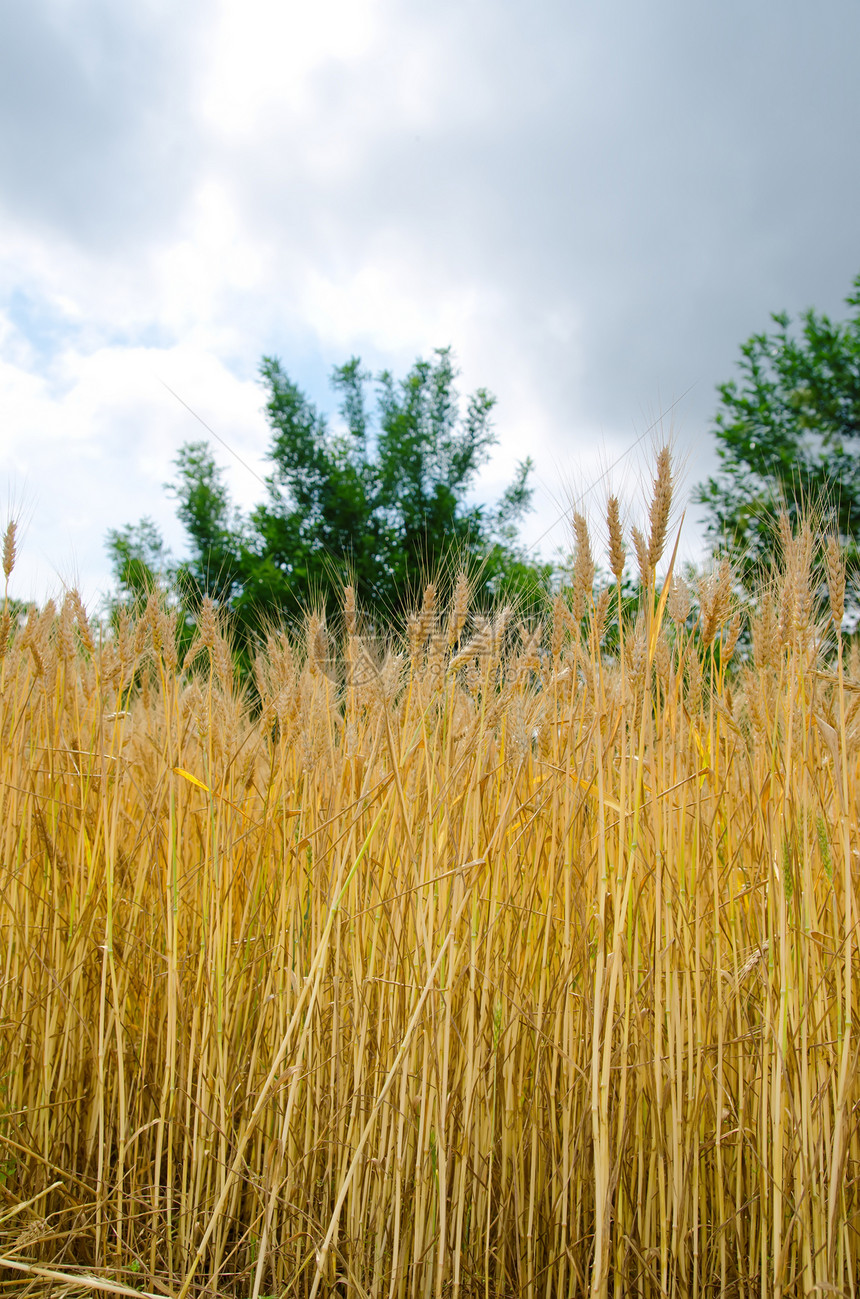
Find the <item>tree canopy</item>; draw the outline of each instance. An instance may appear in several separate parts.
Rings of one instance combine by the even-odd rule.
[[[845,322],[835,322],[811,309],[802,314],[798,331],[784,312],[770,317],[776,327],[771,333],[754,334],[741,348],[740,377],[719,386],[720,404],[714,421],[720,471],[697,488],[696,498],[707,507],[710,537],[730,551],[741,580],[749,586],[773,565],[778,544],[774,524],[777,514],[784,508],[792,522],[810,510],[825,510],[834,523],[846,552],[850,571],[857,578],[860,534],[860,274],[846,302],[853,311]]]
[[[139,598],[162,574],[174,577],[189,608],[205,594],[232,608],[239,626],[255,631],[264,621],[291,618],[316,603],[331,611],[339,605],[344,586],[351,583],[366,611],[385,620],[402,615],[429,576],[465,567],[480,598],[508,588],[528,598],[547,588],[551,566],[529,561],[516,543],[516,527],[531,500],[530,460],[522,461],[513,481],[494,507],[469,502],[469,493],[496,440],[491,421],[496,398],[480,387],[461,408],[450,349],[438,349],[430,361],[419,359],[399,382],[387,369],[374,378],[355,357],[333,370],[332,385],[340,400],[335,426],[309,401],[275,357],[263,357],[260,370],[271,432],[266,497],[245,517],[234,508],[224,478],[207,442],[187,442],[177,454],[175,479],[169,486],[188,540],[189,558],[171,566],[159,533],[150,519],[109,534],[107,544],[122,597]]]

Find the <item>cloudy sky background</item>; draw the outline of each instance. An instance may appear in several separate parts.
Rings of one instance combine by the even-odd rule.
[[[327,375],[351,354],[403,376],[416,357],[450,343],[461,367],[463,393],[483,384],[496,394],[498,446],[478,493],[493,500],[526,453],[535,459],[536,506],[524,534],[548,556],[564,541],[566,493],[586,489],[619,459],[610,481],[634,499],[656,419],[673,434],[689,488],[713,467],[715,384],[732,376],[743,340],[769,325],[769,312],[814,307],[839,317],[860,264],[860,7],[855,0],[724,0],[719,6],[679,1],[437,0],[432,6],[404,0],[188,0],[180,7],[163,0],[9,0],[0,12],[0,522],[13,510],[25,527],[12,593],[38,599],[75,580],[91,602],[109,585],[104,533],[150,514],[178,552],[183,538],[163,486],[181,442],[207,436],[166,383],[251,467],[251,473],[214,441],[238,505],[259,500],[268,439],[256,367],[271,352],[323,410],[334,408]],[[596,520],[605,496],[606,479],[586,499]],[[701,548],[693,525],[686,549]]]

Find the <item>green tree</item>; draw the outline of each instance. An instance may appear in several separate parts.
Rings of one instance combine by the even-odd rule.
[[[181,590],[193,598],[208,596],[227,604],[241,591],[243,521],[240,514],[233,509],[222,469],[216,464],[206,442],[192,442],[182,446],[175,460],[176,479],[166,490],[177,499],[177,515],[184,527],[189,543],[190,554],[187,560],[174,567],[173,574]]]
[[[799,331],[793,331],[787,314],[773,314],[774,332],[753,335],[741,348],[740,378],[719,386],[720,404],[715,422],[720,471],[697,488],[696,499],[707,507],[709,534],[714,542],[728,547],[744,585],[752,588],[758,575],[772,567],[777,546],[775,516],[784,507],[793,521],[808,508],[824,508],[833,519],[848,554],[849,568],[857,577],[860,533],[860,274],[854,279],[854,292],[845,300],[853,312],[845,322],[834,322],[810,309],[801,316]]]
[[[140,608],[144,605],[151,591],[158,589],[163,582],[172,578],[173,571],[168,552],[158,527],[151,518],[144,517],[135,525],[130,525],[118,530],[110,530],[107,535],[106,546],[111,562],[118,593],[118,603]]]
[[[468,495],[496,440],[490,421],[496,399],[479,388],[461,409],[450,349],[439,349],[431,361],[418,360],[401,382],[386,370],[373,379],[356,357],[333,371],[332,384],[339,398],[340,427],[334,430],[273,357],[263,358],[261,373],[272,436],[266,498],[245,519],[234,510],[222,475],[206,442],[187,443],[176,458],[177,479],[169,486],[189,542],[189,559],[172,569],[189,607],[206,594],[233,608],[237,626],[247,634],[258,629],[263,621],[294,617],[315,602],[334,612],[347,582],[354,584],[360,604],[379,621],[401,618],[427,578],[465,565],[481,600],[507,589],[529,600],[547,590],[552,566],[530,562],[516,544],[516,526],[531,500],[530,461],[525,460],[495,508],[468,503]],[[108,537],[119,587],[124,591],[137,570],[128,569],[129,558],[156,559],[149,521]]]

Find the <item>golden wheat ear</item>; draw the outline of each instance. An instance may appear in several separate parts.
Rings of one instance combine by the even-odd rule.
[[[11,520],[8,524],[4,533],[3,552],[3,571],[5,580],[7,584],[13,570],[16,558],[17,521]]]

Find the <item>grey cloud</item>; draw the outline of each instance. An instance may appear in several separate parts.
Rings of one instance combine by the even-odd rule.
[[[411,238],[415,258],[437,268],[440,282],[468,279],[499,287],[511,305],[505,328],[569,303],[583,320],[584,363],[572,390],[548,373],[558,355],[529,352],[534,375],[558,390],[558,418],[573,407],[587,418],[623,422],[661,396],[667,402],[693,385],[680,419],[699,437],[715,406],[714,384],[730,375],[744,337],[768,324],[770,311],[816,304],[837,312],[860,262],[855,216],[860,198],[860,160],[852,142],[860,136],[860,83],[856,77],[860,9],[847,2],[814,9],[777,0],[706,7],[673,2],[647,7],[631,1],[612,6],[488,4],[434,6],[437,53],[439,120],[418,135],[394,117],[356,145],[353,166],[331,186],[315,190],[315,227],[346,265],[387,231]],[[351,131],[363,96],[386,93],[384,65],[341,74],[338,111],[321,129]],[[255,209],[308,237],[294,204],[302,185],[270,174],[248,178],[265,196]],[[492,111],[469,113],[469,68],[475,73],[477,99],[491,98]]]
[[[182,204],[194,158],[192,112],[196,57],[194,49],[205,7],[196,0],[180,9],[152,4],[117,5],[104,0],[72,4],[34,0],[30,3],[3,5],[0,15],[0,204],[10,216],[42,227],[48,235],[105,252],[130,244],[144,232],[154,234]]]

